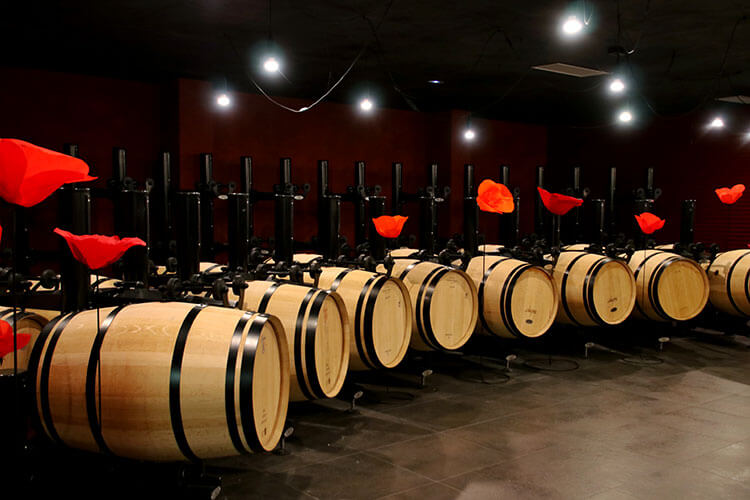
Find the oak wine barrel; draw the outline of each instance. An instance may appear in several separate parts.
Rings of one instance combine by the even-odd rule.
[[[481,322],[484,331],[504,338],[537,338],[547,332],[554,322],[559,304],[559,298],[553,278],[544,269],[510,257],[487,255],[472,258],[465,272],[474,280],[477,287]]]
[[[710,301],[712,305],[722,312],[735,316],[750,317],[750,250],[744,249],[737,249],[718,254],[708,269],[708,275],[710,290]]]
[[[412,333],[410,347],[419,350],[456,350],[463,346],[469,339],[476,328],[478,317],[478,300],[477,289],[472,278],[461,270],[431,262],[407,258],[401,258],[400,255],[410,255],[416,251],[408,249],[402,249],[391,252],[395,259],[392,275],[402,280],[409,293],[413,310]],[[377,270],[381,272],[386,271],[382,265]]]
[[[318,280],[318,287],[324,289],[337,292],[343,300],[348,314],[349,329],[351,336],[349,370],[359,370],[394,368],[403,360],[410,344],[413,313],[409,293],[401,280],[381,274],[356,269],[337,267],[323,267]],[[295,254],[294,261],[306,264],[322,257],[315,254]],[[305,273],[305,283],[312,285],[314,281],[310,275]]]
[[[701,266],[693,260],[671,252],[651,249],[652,250],[636,250],[628,261],[635,277],[638,291],[637,295],[636,316],[657,321],[685,321],[693,318],[700,314],[706,305],[709,297],[709,280]]]
[[[291,378],[290,385],[290,400],[295,401],[335,397],[343,385],[349,364],[350,342],[349,322],[344,302],[337,293],[310,287],[274,281],[249,281],[237,302],[240,309],[260,311],[278,317],[284,327],[288,341]]]
[[[46,325],[32,355],[30,370],[34,375],[35,405],[42,430],[55,442],[75,448],[136,459],[156,461],[196,460],[273,449],[281,437],[287,412],[289,389],[288,349],[283,328],[277,319],[267,315],[217,307],[172,302],[168,303],[145,303],[100,309],[98,326],[96,309],[67,314]]]
[[[636,299],[636,286],[633,274],[624,261],[597,254],[565,249],[559,256],[552,270],[552,274],[560,294],[560,306],[556,318],[558,322],[582,326],[604,326],[620,324],[626,320],[634,308]]]
[[[17,323],[16,333],[21,334],[26,334],[30,335],[30,340],[22,349],[18,349],[17,354],[17,370],[20,372],[26,371],[33,347],[37,340],[43,328],[49,321],[46,317],[28,310],[23,311],[20,309],[16,309],[15,320]],[[13,370],[14,366],[14,353],[11,351],[0,359],[0,368]],[[13,308],[4,308],[0,310],[0,320],[5,321],[12,326],[14,325],[14,319]]]

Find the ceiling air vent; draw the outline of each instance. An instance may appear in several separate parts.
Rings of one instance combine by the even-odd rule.
[[[750,96],[740,95],[736,95],[734,96],[729,96],[718,98],[715,100],[726,102],[740,104],[750,104]]]
[[[577,66],[561,63],[552,63],[552,64],[533,66],[532,69],[533,69],[555,73],[582,78],[594,76],[599,76],[608,74],[610,73],[594,69]]]

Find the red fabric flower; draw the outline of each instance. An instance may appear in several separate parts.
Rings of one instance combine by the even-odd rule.
[[[498,213],[511,213],[514,209],[514,203],[513,196],[508,188],[504,185],[493,181],[489,179],[485,179],[478,187],[478,194],[476,200],[479,207],[482,211]]]
[[[0,320],[0,360],[6,355],[14,351],[13,338],[13,328],[6,320]],[[17,336],[17,349],[22,349],[28,344],[31,338],[31,334],[21,334],[20,332]]]
[[[0,197],[11,203],[27,207],[35,205],[42,201],[64,184],[78,182],[91,181],[97,179],[88,175],[89,169],[88,165],[80,159],[39,147],[24,141],[13,139],[0,139]]]
[[[55,227],[54,232],[65,239],[74,257],[80,262],[84,264],[91,270],[103,268],[117,261],[129,249],[134,246],[146,246],[146,244],[142,239],[132,237],[120,239],[118,236],[88,235],[76,235]]]
[[[737,184],[730,188],[724,187],[714,189],[721,202],[725,204],[734,204],[743,194],[746,187],[742,184]]]
[[[554,214],[559,215],[564,215],[575,207],[581,206],[584,203],[582,199],[556,193],[551,193],[541,187],[537,187],[543,203],[548,210]]]
[[[661,229],[664,225],[666,221],[649,212],[645,212],[639,215],[634,215],[642,232],[646,234],[651,234],[657,230]]]
[[[395,238],[399,236],[408,217],[402,216],[384,216],[386,215],[371,219],[373,220],[377,233],[386,238]]]

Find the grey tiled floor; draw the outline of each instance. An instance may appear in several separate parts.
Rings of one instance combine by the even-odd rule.
[[[519,356],[506,383],[498,360],[484,358],[481,374],[478,355],[436,356],[387,374],[363,374],[357,378],[365,395],[352,413],[343,399],[293,405],[289,417],[296,431],[286,443],[289,455],[269,454],[214,460],[208,465],[223,476],[222,498],[384,498],[399,499],[590,498],[595,499],[750,498],[750,343],[746,337],[687,334],[674,340],[659,354],[653,342],[619,343],[619,352],[643,351],[647,356],[624,362],[621,354],[596,349],[584,360],[582,339],[558,340],[568,347],[565,357],[581,364],[578,370],[561,372],[531,370],[520,363],[526,358],[540,358],[540,352],[510,344],[489,343],[478,348],[485,354],[502,358],[511,351]],[[435,371],[423,389],[418,386],[419,371],[426,366]],[[656,365],[655,354],[664,362]]]

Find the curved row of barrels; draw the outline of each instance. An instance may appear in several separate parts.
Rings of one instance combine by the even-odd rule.
[[[394,368],[409,350],[452,350],[461,348],[476,330],[507,338],[541,337],[556,322],[586,326],[619,324],[632,314],[649,320],[686,320],[698,315],[709,299],[720,310],[737,315],[750,316],[750,251],[738,250],[721,253],[705,272],[693,261],[664,250],[636,251],[628,261],[586,252],[580,246],[567,247],[550,270],[495,253],[499,248],[487,246],[485,255],[473,258],[465,271],[412,258],[413,250],[397,250],[392,276],[340,267],[324,267],[317,288],[275,281],[252,281],[237,299],[237,309],[180,303],[147,303],[60,315],[51,321],[34,311],[16,312],[18,332],[31,334],[32,342],[18,353],[18,368],[32,372],[39,425],[51,439],[68,446],[138,459],[159,460],[201,459],[275,448],[282,432],[288,401],[333,397],[340,391],[348,370]],[[13,309],[4,309],[0,319],[13,322]],[[320,256],[296,255],[297,261],[308,262]],[[96,284],[101,287],[113,286],[114,279]]]

